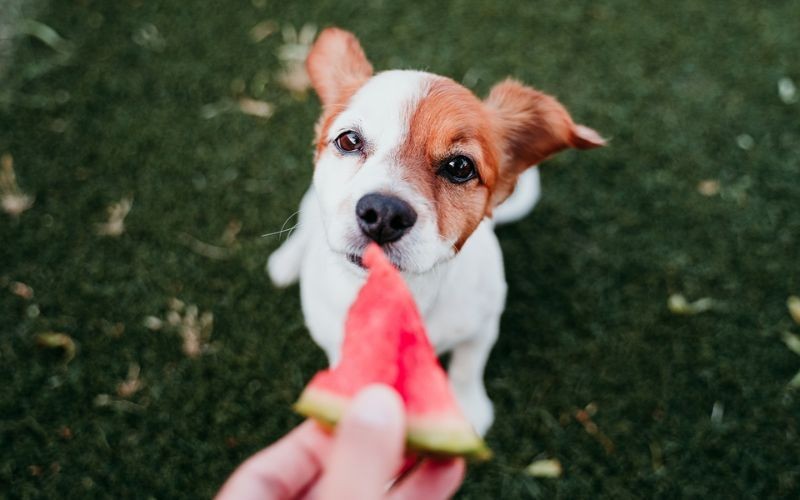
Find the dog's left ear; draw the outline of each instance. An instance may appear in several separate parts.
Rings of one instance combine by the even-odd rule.
[[[553,97],[526,86],[514,80],[509,79],[494,86],[485,101],[493,128],[501,142],[502,156],[498,177],[492,199],[492,205],[497,206],[510,195],[514,188],[518,176],[526,169],[569,147],[587,149],[605,145],[605,141],[598,132],[586,126],[575,124],[566,109]]]
[[[352,33],[336,28],[327,28],[320,34],[312,47],[306,60],[306,68],[313,86],[325,108],[340,104],[369,78],[373,75],[373,69],[356,37]]]

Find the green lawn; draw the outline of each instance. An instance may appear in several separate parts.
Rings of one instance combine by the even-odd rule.
[[[275,232],[294,211],[311,175],[311,138],[319,106],[315,96],[291,93],[280,84],[282,30],[307,24],[349,28],[360,37],[376,69],[419,68],[450,76],[484,95],[492,84],[510,74],[556,95],[583,121],[613,140],[605,150],[564,154],[542,166],[544,197],[534,213],[522,222],[499,229],[510,286],[509,304],[485,380],[498,417],[487,439],[497,455],[491,463],[471,467],[461,498],[798,498],[800,494],[800,392],[788,388],[800,360],[780,339],[786,330],[800,335],[785,306],[788,295],[800,295],[800,107],[790,82],[800,83],[800,2],[651,0],[496,2],[340,2],[65,0],[25,7],[23,14],[56,30],[65,43],[22,34],[14,38],[14,58],[0,81],[0,153],[15,169],[19,188],[36,201],[17,217],[0,212],[0,498],[198,498],[212,495],[235,465],[300,422],[289,407],[324,358],[304,330],[297,289],[273,290],[264,271],[265,258],[282,240]],[[171,297],[213,314],[213,328],[198,357],[186,355],[179,327],[146,328],[145,319],[169,315]],[[109,205],[130,198],[133,204],[119,237],[99,234]],[[712,310],[694,315],[675,315],[667,306],[667,297],[678,292],[691,301],[712,297]],[[558,458],[565,469],[558,480],[528,477],[524,468],[537,458]],[[240,112],[235,101],[240,95],[272,103],[275,113],[267,119]],[[73,360],[62,349],[37,346],[43,332],[65,333],[77,344]],[[269,19],[278,30],[255,43],[249,30]],[[138,367],[139,386],[118,387]],[[15,23],[48,39],[41,27]]]

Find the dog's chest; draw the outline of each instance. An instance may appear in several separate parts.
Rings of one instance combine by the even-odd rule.
[[[406,280],[424,319],[431,342],[439,354],[448,351],[458,344],[481,334],[487,323],[493,321],[501,313],[504,306],[506,288],[500,251],[491,225],[478,229],[459,255],[428,274],[406,276]],[[329,358],[336,359],[344,332],[343,327],[348,309],[363,283],[363,277],[353,273],[342,256],[331,252],[323,238],[317,238],[308,251],[301,273],[301,295],[306,323],[314,340],[328,353]]]

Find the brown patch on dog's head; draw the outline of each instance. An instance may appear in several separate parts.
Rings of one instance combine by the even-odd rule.
[[[491,125],[490,117],[483,103],[464,87],[449,79],[441,77],[432,77],[429,90],[419,102],[410,119],[408,135],[401,149],[399,156],[406,169],[408,180],[425,196],[430,200],[436,211],[439,231],[443,239],[455,241],[455,248],[459,249],[490,209],[490,196],[497,178],[498,163],[500,152],[497,147],[498,139]],[[440,173],[443,163],[459,155],[469,158],[478,170],[478,177],[461,184],[453,183]]]
[[[312,47],[306,60],[306,68],[313,86],[323,106],[323,112],[316,126],[316,144],[318,153],[324,147],[327,130],[335,118],[344,108],[351,97],[373,74],[373,69],[356,37],[352,33],[336,28],[328,28],[321,33]]]
[[[430,200],[436,211],[440,235],[445,239],[455,241],[455,248],[459,249],[485,216],[490,216],[493,209],[511,194],[519,174],[529,167],[568,147],[585,149],[601,146],[605,143],[601,136],[590,128],[575,124],[566,109],[554,98],[510,79],[497,85],[483,103],[466,88],[447,78],[433,76],[429,91],[419,102],[411,117],[408,135],[399,155],[408,173],[409,181]],[[457,155],[464,155],[472,160],[478,172],[478,177],[462,184],[456,184],[439,174],[442,164]]]
[[[485,102],[494,129],[502,141],[504,158],[500,166],[498,183],[492,197],[492,205],[496,206],[506,199],[513,191],[517,178],[525,169],[542,161],[562,150],[570,147],[586,149],[605,145],[605,140],[594,130],[585,126],[575,124],[566,109],[553,97],[525,86],[511,78],[494,86]]]

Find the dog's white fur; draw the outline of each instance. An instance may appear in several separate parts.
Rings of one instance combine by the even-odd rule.
[[[431,341],[438,353],[451,352],[448,372],[452,387],[462,408],[478,432],[484,434],[493,422],[493,408],[483,384],[483,373],[491,349],[497,338],[507,290],[500,247],[494,232],[495,221],[485,217],[458,252],[454,241],[444,240],[439,231],[436,207],[405,178],[394,154],[409,133],[409,113],[426,94],[431,83],[440,77],[428,73],[412,71],[386,71],[370,78],[357,90],[331,124],[324,139],[329,143],[346,130],[358,130],[370,144],[370,153],[366,158],[339,154],[333,147],[324,148],[318,153],[312,185],[301,202],[298,226],[288,239],[268,259],[268,274],[277,286],[285,287],[299,279],[305,320],[312,337],[325,351],[331,365],[337,364],[346,314],[365,278],[365,271],[348,259],[347,255],[360,255],[368,240],[358,227],[354,206],[363,195],[376,192],[397,196],[409,204],[418,214],[417,222],[401,239],[388,245],[389,257],[401,270],[423,316]],[[496,220],[510,222],[526,215],[537,202],[539,195],[538,169],[529,169],[518,179],[518,187],[512,196],[494,210]]]

